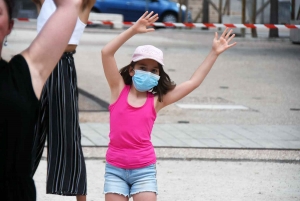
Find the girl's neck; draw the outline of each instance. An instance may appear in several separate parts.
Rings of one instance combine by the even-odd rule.
[[[130,93],[136,97],[138,98],[147,96],[147,92],[141,92],[137,90],[136,89],[133,85],[133,83],[130,88]]]
[[[134,86],[131,86],[127,99],[128,104],[132,106],[133,107],[137,108],[141,107],[146,104],[147,98],[147,92],[140,92],[136,90]]]

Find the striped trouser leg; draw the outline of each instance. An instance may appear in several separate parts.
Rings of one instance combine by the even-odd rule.
[[[48,88],[44,87],[40,98],[40,107],[38,113],[38,118],[35,126],[35,130],[34,137],[35,137],[34,144],[33,153],[34,159],[33,157],[34,162],[33,167],[32,176],[34,175],[36,171],[43,154],[45,143],[49,128],[49,123],[48,125],[49,119],[49,107],[47,93],[47,89]]]
[[[81,133],[79,125],[78,100],[77,77],[72,53],[65,53],[47,81],[45,87],[45,92],[47,95],[48,104],[44,113],[48,114],[48,121],[45,117],[43,120],[47,120],[41,123],[41,125],[48,124],[47,126],[40,126],[40,129],[45,128],[47,134],[47,157],[48,161],[47,172],[47,193],[51,194],[68,195],[86,195],[86,168],[81,145]],[[45,139],[42,131],[40,134],[41,141]],[[40,108],[43,108],[42,103]],[[37,151],[37,157],[39,152]]]

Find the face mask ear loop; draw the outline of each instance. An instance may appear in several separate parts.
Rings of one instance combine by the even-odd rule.
[[[153,88],[147,91],[153,94],[153,95],[157,93],[158,92],[152,91],[155,89]]]

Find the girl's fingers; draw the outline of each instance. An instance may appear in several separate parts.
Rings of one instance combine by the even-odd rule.
[[[148,27],[147,32],[152,32],[156,30],[153,28],[149,28]]]
[[[150,20],[153,20],[154,18],[158,18],[158,14],[156,14],[152,16],[148,19]]]
[[[145,18],[145,17],[148,13],[148,11],[147,11],[138,19],[142,19]]]
[[[153,13],[153,11],[151,11],[145,18],[145,19],[149,19]]]
[[[218,38],[218,34],[219,33],[215,32],[215,36],[214,39],[217,40]]]
[[[221,36],[222,37],[224,38],[228,30],[228,26],[224,31]]]
[[[228,44],[235,36],[235,34],[231,34],[233,35],[227,40]]]
[[[237,43],[238,42],[234,42],[234,43],[227,46],[228,48],[232,48],[231,47],[236,45]]]
[[[232,29],[228,32],[227,33],[225,36],[226,39],[228,39],[233,30]]]
[[[154,16],[156,17],[149,20],[149,21],[151,24],[158,20],[158,16]]]

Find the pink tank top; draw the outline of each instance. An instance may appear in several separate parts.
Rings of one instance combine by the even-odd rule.
[[[110,164],[119,168],[130,169],[140,168],[156,163],[156,157],[154,148],[151,142],[151,134],[154,122],[156,118],[156,112],[154,106],[154,95],[148,92],[146,103],[140,107],[134,107],[129,104],[127,99],[131,87],[127,84],[122,91],[117,101],[109,106],[110,116],[110,135],[109,133],[110,140],[106,156],[106,161]]]

